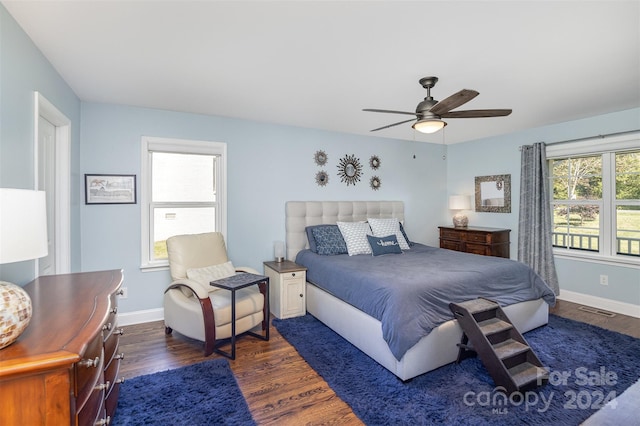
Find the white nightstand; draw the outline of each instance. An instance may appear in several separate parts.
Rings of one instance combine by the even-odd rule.
[[[264,275],[268,276],[270,280],[270,300],[269,300],[271,312],[278,318],[288,318],[305,315],[306,311],[305,289],[306,277],[306,268],[291,261],[286,260],[282,262],[269,261],[264,263]]]

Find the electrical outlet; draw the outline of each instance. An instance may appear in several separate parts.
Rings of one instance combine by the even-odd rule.
[[[600,284],[606,286],[608,286],[608,275],[600,275]]]
[[[122,287],[121,290],[119,297],[122,299],[127,299],[128,295],[128,288],[126,287]]]

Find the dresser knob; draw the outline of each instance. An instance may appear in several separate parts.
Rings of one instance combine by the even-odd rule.
[[[108,416],[104,419],[101,419],[95,423],[93,424],[96,426],[100,426],[109,425],[111,420],[110,416]]]
[[[110,313],[115,314],[117,314],[118,308],[116,305],[110,312]]]
[[[111,330],[112,326],[112,324],[110,323],[106,323],[108,324],[103,325],[103,330],[108,331],[106,330]]]
[[[79,362],[79,366],[80,365],[87,368],[95,367],[93,368],[97,367],[100,361],[100,359],[101,358],[97,357],[94,359],[84,359]]]
[[[116,295],[120,296],[124,295],[124,289],[120,288],[116,293]]]
[[[292,277],[295,277],[296,274],[294,273],[296,272],[292,273]]]
[[[303,294],[298,295],[302,298],[304,297]]]
[[[121,360],[124,359],[124,353],[119,353],[121,354],[117,354],[115,357],[115,359]]]
[[[115,380],[116,385],[117,384],[121,384],[125,382],[125,377],[121,377],[121,378]]]
[[[111,384],[108,380],[107,382],[96,386],[94,389],[100,391],[100,390],[104,390],[109,389],[109,388]]]
[[[120,335],[122,336],[124,333],[124,329],[122,328],[118,328],[120,329],[115,330],[113,334]]]

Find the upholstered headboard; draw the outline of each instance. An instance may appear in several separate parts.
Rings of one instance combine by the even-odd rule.
[[[302,250],[309,247],[305,230],[305,226],[324,224],[334,224],[339,221],[346,222],[363,221],[369,218],[387,218],[394,217],[404,222],[404,205],[402,201],[287,201],[286,206],[286,257],[290,260],[295,260],[297,253]]]

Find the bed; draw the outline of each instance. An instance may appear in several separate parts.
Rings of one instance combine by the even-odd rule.
[[[350,303],[313,284],[314,270],[310,269],[307,274],[306,293],[307,311],[390,371],[402,380],[407,380],[454,361],[458,352],[457,344],[460,340],[462,332],[455,320],[446,320],[433,327],[408,348],[399,349],[389,343],[389,329],[380,320],[356,307],[357,303]],[[286,205],[286,238],[288,259],[314,265],[309,260],[309,249],[306,226],[364,221],[370,218],[397,218],[400,222],[404,222],[404,204],[400,201],[288,201]],[[552,291],[534,299],[502,304],[504,310],[521,332],[525,332],[548,323],[548,304],[553,303],[554,297]],[[417,244],[411,256],[416,255],[418,251],[428,251],[434,255],[450,251]],[[460,253],[478,260],[497,261],[489,258]],[[370,260],[363,257],[359,261],[366,262]],[[404,260],[411,257],[402,255]]]

